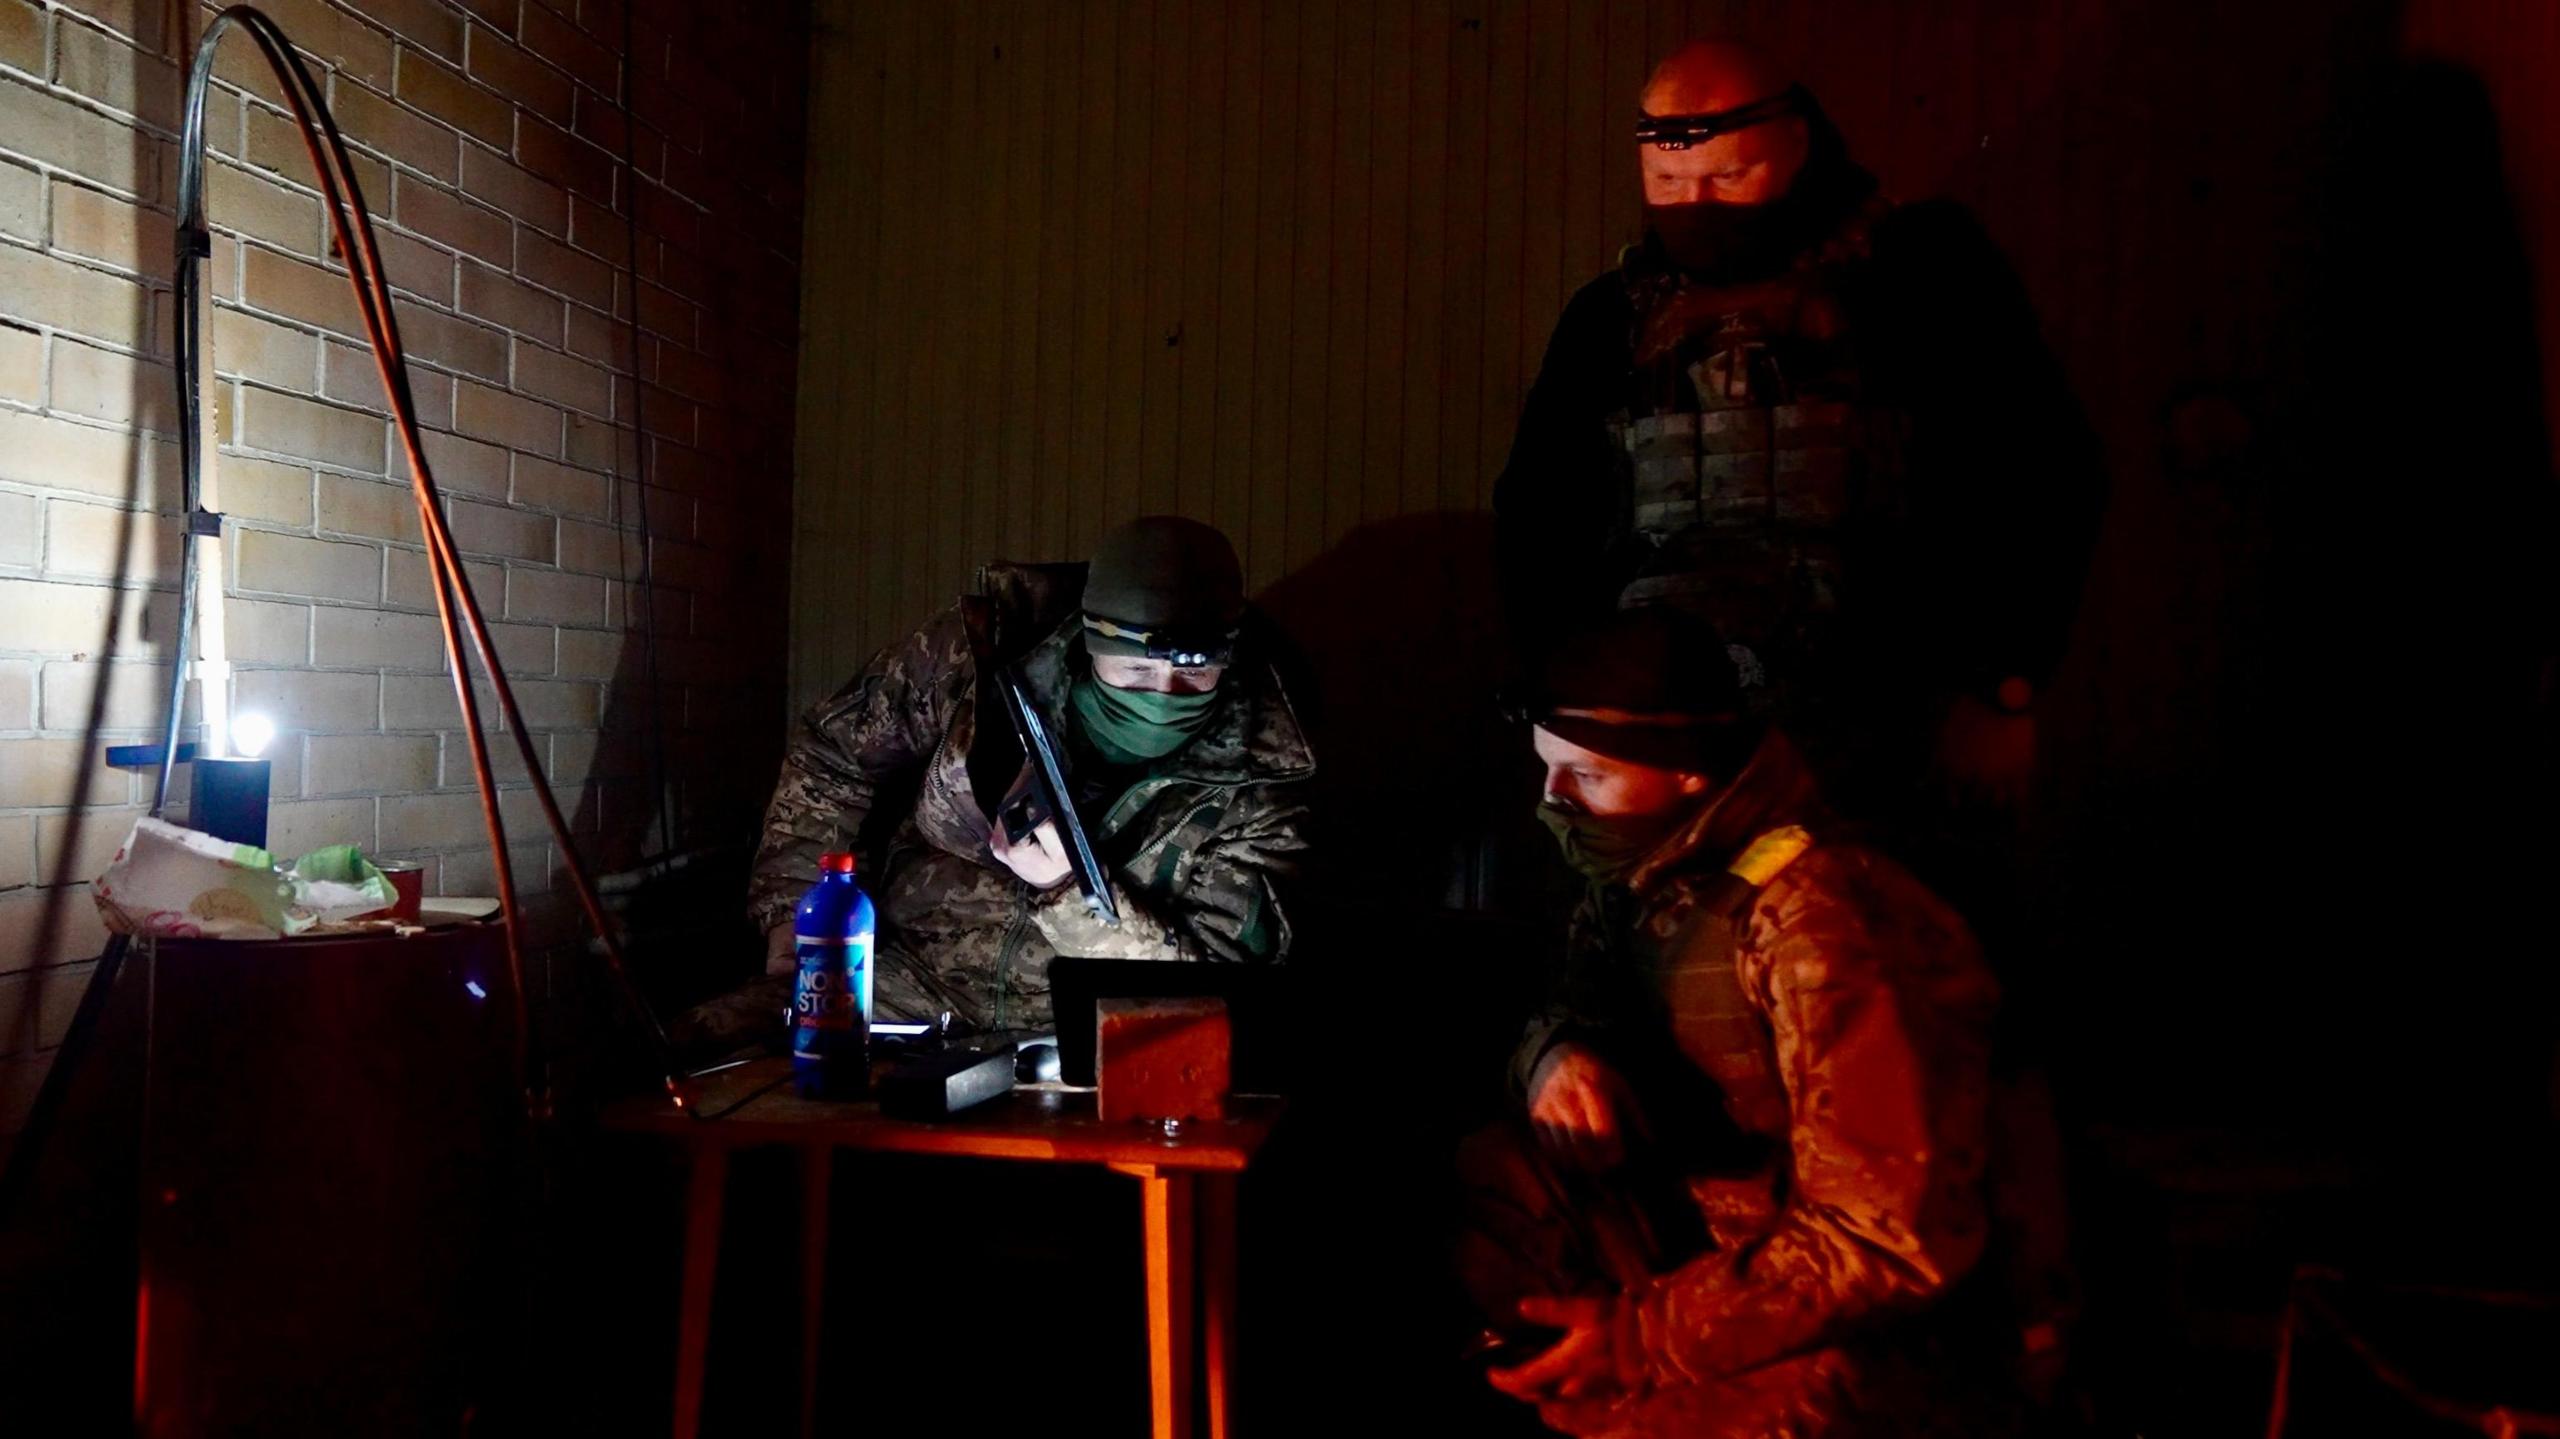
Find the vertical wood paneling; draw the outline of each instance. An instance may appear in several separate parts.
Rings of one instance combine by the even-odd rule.
[[[1457,0],[1448,34],[1450,112],[1454,118],[1447,158],[1445,272],[1438,503],[1442,509],[1465,510],[1475,505],[1487,284],[1485,254],[1488,234],[1487,95],[1489,54],[1482,0]]]
[[[1300,43],[1303,32],[1297,0],[1265,0],[1261,41],[1266,61],[1260,150],[1266,170],[1258,212],[1257,235],[1262,253],[1257,267],[1254,396],[1250,441],[1253,454],[1250,521],[1242,532],[1230,532],[1240,549],[1250,583],[1258,588],[1279,577],[1285,542],[1290,480],[1289,438],[1290,368],[1294,323],[1303,307],[1296,302],[1297,217],[1301,211],[1300,186],[1309,148],[1299,74],[1309,61]]]
[[[919,75],[927,94],[947,98],[928,153],[934,158],[930,181],[941,193],[933,209],[938,221],[925,293],[933,298],[926,400],[927,444],[921,489],[932,574],[965,575],[975,559],[967,553],[966,531],[973,509],[969,438],[975,416],[965,380],[978,355],[977,330],[987,308],[974,288],[983,283],[984,267],[961,261],[985,243],[979,221],[990,186],[980,182],[975,166],[984,118],[976,83],[983,51],[974,37],[977,0],[948,0],[942,23],[931,32],[938,43],[927,48],[938,64]],[[931,598],[916,592],[922,573],[911,580],[908,602],[913,613],[930,606]]]
[[[1609,122],[1619,99],[1605,89],[1606,7],[1589,3],[1560,4],[1565,28],[1564,49],[1560,166],[1562,178],[1557,284],[1567,297],[1589,279],[1596,258],[1606,254],[1605,215],[1601,195],[1608,150],[1620,148],[1625,137]]]
[[[1217,387],[1228,316],[1221,304],[1222,258],[1231,239],[1223,206],[1225,161],[1245,146],[1233,141],[1226,125],[1226,60],[1232,47],[1228,30],[1236,12],[1227,6],[1206,7],[1194,17],[1188,103],[1176,122],[1186,130],[1186,208],[1191,229],[1181,256],[1182,288],[1174,323],[1182,341],[1175,353],[1179,391],[1175,488],[1168,508],[1192,514],[1211,514],[1215,508]]]
[[[1310,0],[1301,7],[1304,39],[1298,82],[1304,160],[1299,171],[1289,396],[1284,444],[1289,469],[1278,535],[1260,537],[1247,567],[1257,585],[1274,581],[1319,550],[1329,434],[1325,414],[1329,338],[1336,322],[1332,284],[1335,267],[1331,237],[1338,177],[1332,155],[1336,132],[1337,18],[1343,6],[1334,0]],[[1365,8],[1360,0],[1349,0],[1355,14]]]
[[[1523,235],[1520,268],[1520,322],[1515,337],[1515,376],[1523,389],[1543,351],[1551,319],[1560,312],[1564,295],[1563,263],[1566,123],[1549,122],[1523,126]],[[1566,17],[1571,7],[1562,0],[1534,0],[1530,7],[1525,96],[1538,96],[1544,113],[1561,116],[1567,109],[1567,71],[1571,52]],[[1507,443],[1507,432],[1496,443]]]
[[[1406,388],[1405,351],[1409,328],[1405,299],[1413,278],[1408,258],[1414,201],[1412,128],[1415,87],[1413,72],[1393,59],[1411,54],[1415,6],[1408,0],[1390,0],[1379,6],[1374,46],[1381,60],[1375,79],[1377,124],[1370,178],[1368,280],[1368,346],[1355,395],[1363,392],[1363,436],[1356,514],[1337,516],[1331,527],[1337,539],[1357,523],[1386,519],[1402,512],[1400,477],[1404,440],[1402,422]]]
[[[1337,178],[1330,221],[1329,299],[1324,370],[1323,484],[1303,539],[1293,530],[1292,570],[1314,558],[1357,522],[1365,432],[1370,288],[1375,265],[1370,246],[1372,214],[1372,65],[1377,4],[1344,6],[1337,23],[1332,157],[1328,172]]]
[[[1060,537],[1064,554],[1081,553],[1099,532],[1098,514],[1109,502],[1104,490],[1110,318],[1114,214],[1118,204],[1115,135],[1119,125],[1116,5],[1086,6],[1079,67],[1080,117],[1066,117],[1084,133],[1084,158],[1077,198],[1079,259],[1072,281],[1078,319],[1069,459],[1065,474],[1066,526]]]
[[[1007,298],[998,320],[997,337],[1008,358],[1000,391],[988,398],[987,411],[1008,417],[1000,428],[999,482],[1004,519],[998,548],[1005,553],[1038,553],[1036,507],[1041,491],[1034,464],[1042,418],[1037,404],[1041,391],[1040,349],[1043,336],[1043,251],[1050,211],[1048,185],[1068,128],[1045,123],[1052,32],[1063,7],[1013,0],[1014,23],[997,43],[1005,46],[1013,119],[1000,134],[997,154],[1029,157],[1003,236]]]
[[[1519,377],[1526,193],[1524,166],[1527,101],[1527,17],[1525,0],[1492,0],[1486,25],[1487,51],[1485,238],[1481,394],[1477,413],[1478,439],[1467,473],[1473,480],[1469,509],[1489,504],[1493,473],[1499,468],[1516,421],[1519,397],[1525,388]],[[1530,323],[1544,330],[1551,316]]]
[[[965,304],[957,393],[951,403],[961,435],[956,451],[965,467],[961,487],[964,503],[957,529],[957,562],[963,569],[998,547],[1005,498],[998,455],[1003,426],[989,421],[1003,404],[1002,367],[1007,354],[1006,321],[1013,312],[1017,273],[1007,254],[1008,233],[1017,218],[1022,186],[988,183],[978,177],[1004,173],[1002,157],[1027,149],[1014,122],[1018,61],[1005,53],[1002,39],[1019,33],[1003,23],[1009,0],[979,0],[971,9],[960,55],[970,73],[977,124],[963,153],[961,188],[973,197],[956,249],[984,251],[997,263],[992,276],[959,267],[959,284],[980,286],[979,304]]]
[[[1222,69],[1223,141],[1218,154],[1219,208],[1216,251],[1219,256],[1216,403],[1212,430],[1197,441],[1213,455],[1214,487],[1208,518],[1231,535],[1245,536],[1251,522],[1253,403],[1257,333],[1255,296],[1258,267],[1266,242],[1261,222],[1266,149],[1262,143],[1262,102],[1266,91],[1260,4],[1242,4],[1231,8],[1229,42]]]
[[[918,241],[923,216],[929,213],[917,172],[922,161],[922,128],[929,123],[929,99],[916,82],[916,50],[923,43],[916,9],[891,9],[891,39],[886,47],[886,123],[881,124],[881,319],[872,340],[877,387],[870,410],[878,460],[878,477],[860,541],[870,557],[870,615],[910,615],[906,602],[906,560],[920,541],[923,503],[914,433],[919,405],[908,405],[920,350],[915,341],[925,310],[915,299],[928,249]],[[852,651],[878,646],[881,631],[858,624]],[[824,683],[803,677],[806,694],[824,694]],[[818,211],[836,202],[812,197]]]
[[[1047,29],[1040,124],[1047,136],[1040,179],[1044,200],[1037,227],[1040,260],[1039,315],[1015,318],[1039,330],[1036,388],[1017,399],[1038,414],[1039,434],[1030,486],[1034,499],[1034,528],[1023,553],[1038,556],[1061,552],[1068,542],[1072,442],[1079,243],[1078,205],[1090,143],[1089,126],[1078,123],[1087,102],[1081,65],[1083,30],[1076,9],[1043,5]]]
[[[1403,512],[1428,512],[1437,505],[1440,408],[1444,396],[1445,290],[1449,244],[1447,189],[1453,129],[1448,101],[1450,19],[1446,0],[1414,0],[1410,67],[1412,90],[1410,232],[1404,313],[1402,408],[1397,421],[1402,457],[1399,488]],[[1455,144],[1470,143],[1460,134]]]
[[[1154,69],[1148,80],[1153,99],[1145,177],[1147,222],[1133,253],[1142,270],[1143,378],[1136,420],[1139,443],[1137,486],[1132,506],[1139,511],[1162,512],[1176,506],[1183,320],[1181,281],[1194,247],[1212,242],[1187,222],[1190,203],[1185,171],[1193,149],[1204,147],[1212,137],[1194,135],[1185,113],[1189,109],[1192,17],[1204,15],[1209,7],[1167,3],[1153,16]]]
[[[1105,505],[1079,507],[1079,529],[1097,537],[1111,517],[1141,510],[1141,429],[1148,359],[1161,338],[1148,323],[1146,296],[1148,276],[1154,268],[1153,239],[1146,227],[1154,96],[1165,75],[1156,62],[1162,36],[1156,12],[1177,0],[1133,0],[1125,5],[1116,46],[1109,56],[1118,97],[1113,153],[1109,303],[1104,334],[1105,429],[1100,489]]]
[[[1638,108],[1638,98],[1645,77],[1656,58],[1650,47],[1643,0],[1605,0],[1606,22],[1604,80],[1602,100],[1601,195],[1605,254],[1597,260],[1601,266],[1623,246],[1634,240],[1640,231],[1641,195],[1635,146],[1626,142],[1626,128]]]

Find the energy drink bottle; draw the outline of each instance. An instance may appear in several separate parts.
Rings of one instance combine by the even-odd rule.
[[[849,853],[826,853],[820,859],[820,879],[804,895],[796,910],[795,931],[798,973],[793,1013],[793,1069],[798,1090],[807,1097],[827,1099],[856,1099],[868,1090],[867,1036],[872,1004],[872,952],[875,924],[873,903],[855,876],[855,857]]]

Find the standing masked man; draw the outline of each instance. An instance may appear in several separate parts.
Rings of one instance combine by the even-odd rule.
[[[1615,271],[1577,292],[1558,323],[1496,491],[1498,561],[1508,620],[1525,654],[1571,623],[1618,605],[1670,604],[1706,618],[1734,647],[1754,712],[1785,723],[1844,812],[1932,829],[1924,796],[1952,792],[1996,812],[2022,799],[2034,754],[2034,704],[2067,638],[2103,498],[2101,456],[2015,277],[1974,223],[1952,204],[1890,204],[1809,95],[1743,46],[1697,42],[1668,58],[1647,83],[1636,128],[1648,229]]]
[[[884,651],[804,719],[769,807],[751,881],[750,916],[769,936],[768,983],[788,981],[793,907],[825,850],[855,850],[879,908],[875,1010],[884,1019],[954,1022],[982,1030],[1044,1028],[1050,1021],[1048,971],[1052,956],[1259,962],[1283,959],[1292,937],[1286,898],[1306,846],[1301,780],[1313,772],[1313,757],[1249,611],[1234,550],[1215,528],[1177,517],[1146,517],[1110,532],[1087,565],[987,566],[975,594]],[[1053,734],[1065,736],[1077,808],[1108,877],[1119,920],[1109,925],[1082,900],[1054,822],[1015,842],[992,820],[1025,781],[1025,757],[987,669],[1010,667]],[[762,1016],[768,1003],[760,993],[736,1008]]]

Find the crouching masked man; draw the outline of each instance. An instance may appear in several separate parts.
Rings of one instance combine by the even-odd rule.
[[[1176,517],[1147,517],[1110,532],[1087,565],[987,566],[974,594],[881,653],[803,721],[770,804],[751,882],[751,917],[769,936],[767,985],[788,986],[793,910],[825,850],[854,850],[877,906],[875,1017],[992,1029],[1043,1029],[1051,1022],[1048,973],[1054,955],[1263,963],[1283,959],[1292,941],[1286,896],[1306,845],[1302,787],[1314,763],[1294,711],[1249,618],[1235,552],[1215,528]],[[1052,735],[1064,738],[1076,807],[1109,880],[1119,922],[1109,925],[1083,899],[1053,821],[1016,843],[991,819],[1027,782],[1026,757],[987,669],[1001,665],[1016,673]],[[774,987],[769,1008],[779,1014],[788,988]]]
[[[1970,1301],[1953,1293],[1983,1252],[1988,1042],[1996,988],[1963,921],[1891,859],[1834,834],[1792,742],[1749,719],[1722,643],[1697,620],[1659,607],[1613,614],[1566,638],[1538,672],[1527,706],[1546,781],[1540,814],[1591,887],[1571,926],[1567,958],[1513,1065],[1525,1122],[1478,1136],[1467,1148],[1461,1274],[1503,1343],[1490,1382],[1571,1435],[1694,1436],[1986,1433],[2002,1428],[1987,1365],[1967,1365]]]

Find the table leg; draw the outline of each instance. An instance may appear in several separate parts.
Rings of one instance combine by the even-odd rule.
[[[1141,1182],[1145,1229],[1153,1434],[1156,1439],[1190,1439],[1194,1432],[1193,1400],[1195,1351],[1196,1253],[1194,1177],[1188,1173],[1163,1171],[1152,1165],[1113,1165],[1114,1169],[1136,1176]]]
[[[1236,1351],[1237,1267],[1237,1181],[1233,1175],[1204,1175],[1199,1181],[1199,1250],[1203,1292],[1203,1344],[1209,1439],[1228,1439],[1232,1432],[1233,1388],[1232,1367]]]
[[[699,1431],[726,1181],[727,1153],[721,1145],[696,1146],[688,1187],[675,1384],[673,1430],[676,1439],[694,1439]]]
[[[802,1338],[799,1415],[801,1439],[814,1439],[826,1279],[830,1195],[834,1150],[826,1145],[810,1145],[800,1149],[802,1204],[801,1218]]]

